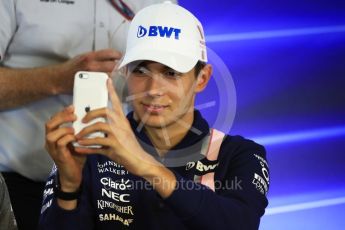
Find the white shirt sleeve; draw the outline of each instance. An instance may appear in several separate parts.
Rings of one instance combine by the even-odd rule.
[[[16,24],[15,5],[15,1],[13,0],[1,0],[0,3],[0,20],[1,24],[0,29],[0,63],[3,61],[7,47],[13,36],[15,32],[16,28]]]

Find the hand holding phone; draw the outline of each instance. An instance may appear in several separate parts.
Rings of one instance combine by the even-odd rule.
[[[74,80],[73,99],[73,103],[77,120],[72,124],[76,134],[80,132],[83,128],[98,122],[106,122],[104,118],[98,118],[91,121],[87,123],[83,123],[82,120],[89,111],[102,108],[107,107],[108,103],[108,92],[106,84],[108,77],[107,73],[99,72],[94,72],[80,71],[75,74]],[[104,137],[104,133],[100,132],[96,132],[87,136],[86,138]],[[95,145],[93,146],[86,146],[89,148],[99,148],[102,146]],[[82,146],[75,142],[72,144],[76,147],[86,147]]]

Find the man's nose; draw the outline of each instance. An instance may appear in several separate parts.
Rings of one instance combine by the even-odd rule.
[[[152,73],[150,78],[148,80],[147,93],[149,96],[156,97],[164,95],[166,88],[164,85],[164,78],[160,75],[162,74],[156,74]]]

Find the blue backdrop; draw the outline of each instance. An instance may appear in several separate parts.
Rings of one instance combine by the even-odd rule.
[[[227,91],[234,90],[229,84],[228,89],[220,88],[217,76],[222,70],[216,71],[214,78],[204,94],[199,96],[197,103],[211,124],[218,126],[217,119],[223,117],[231,119],[231,111],[224,112],[219,109],[226,97],[236,108],[236,115],[229,133],[238,134],[253,139],[266,147],[271,171],[271,177],[269,197],[270,204],[262,221],[260,229],[314,229],[344,229],[345,223],[345,79],[345,1],[327,1],[323,0],[313,1],[213,1],[209,0],[197,1],[180,0],[180,4],[194,13],[203,22],[208,47],[218,55],[230,70],[236,91],[235,97]],[[213,57],[210,62],[216,62]]]

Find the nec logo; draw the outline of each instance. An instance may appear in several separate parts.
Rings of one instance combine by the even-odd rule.
[[[148,34],[149,37],[157,37],[157,36],[169,38],[174,34],[174,38],[177,40],[179,40],[179,36],[181,32],[181,29],[171,27],[155,26],[150,26],[149,29],[146,28],[142,26],[139,26],[138,29],[137,33],[137,37],[139,38],[143,37]]]

